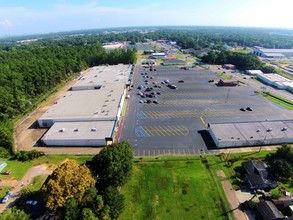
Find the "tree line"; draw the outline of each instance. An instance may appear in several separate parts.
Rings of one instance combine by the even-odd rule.
[[[235,65],[238,69],[243,70],[256,70],[254,69],[261,70],[265,73],[275,73],[276,69],[273,67],[265,65],[257,56],[253,54],[237,53],[229,51],[223,50],[221,51],[210,51],[207,55],[203,56],[201,60],[206,63],[213,64],[223,65],[224,64],[231,64]]]
[[[128,64],[134,62],[136,58],[136,50],[116,50],[108,51],[104,50],[100,44],[83,45],[73,46],[65,45],[61,46],[53,45],[28,44],[26,45],[21,45],[17,47],[13,47],[8,50],[0,50],[0,140],[0,146],[8,149],[12,149],[13,140],[12,136],[13,128],[12,120],[21,114],[23,114],[32,109],[40,96],[51,91],[55,86],[65,80],[69,79],[73,74],[91,66],[106,64],[114,65],[120,63]]]

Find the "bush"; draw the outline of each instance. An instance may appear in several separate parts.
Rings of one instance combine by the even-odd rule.
[[[25,161],[29,161],[40,157],[45,155],[44,152],[35,150],[31,150],[33,151],[19,151],[15,153],[14,158],[15,159],[23,162]]]
[[[284,195],[280,192],[278,188],[276,188],[270,191],[270,197],[273,199],[277,199],[283,196]]]

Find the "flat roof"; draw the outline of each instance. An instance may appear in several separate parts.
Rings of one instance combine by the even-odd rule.
[[[108,84],[121,84],[122,88],[125,85],[128,80],[132,65],[128,65],[118,64],[120,65],[106,66],[96,66],[91,69],[88,73],[79,79],[79,81],[72,86],[72,90],[73,90],[78,87],[98,86],[102,86]]]
[[[278,74],[269,73],[265,74],[262,73],[258,74],[258,75],[263,77],[271,81],[272,82],[292,82],[291,80]]]
[[[69,140],[90,139],[104,139],[108,137],[111,137],[115,123],[115,121],[93,121],[89,122],[56,122],[47,132],[43,137],[42,140]]]
[[[263,52],[264,53],[281,53],[279,54],[286,53],[293,53],[293,49],[277,49],[269,48],[255,47],[256,48]]]
[[[69,91],[44,113],[39,120],[63,120],[68,121],[70,120],[75,121],[83,119],[86,120],[115,120],[118,112],[120,103],[125,91],[126,83],[128,81],[132,65],[128,65],[118,64],[120,65],[106,66],[98,66],[94,67],[85,75],[79,79],[79,80],[73,87],[85,88],[85,89]],[[90,87],[93,83],[101,85],[100,89],[88,89],[85,87]]]
[[[272,56],[273,57],[284,57],[284,54],[280,53],[266,52],[263,54],[268,57]]]
[[[256,74],[261,74],[264,73],[260,70],[246,70],[247,73]]]
[[[112,85],[108,85],[111,89],[89,90],[72,91],[68,91],[63,97],[59,99],[57,103],[50,107],[42,116],[39,120],[60,119],[70,119],[74,120],[84,118],[90,119],[105,118],[109,118],[116,117],[119,106],[120,101],[123,93],[124,88],[119,87],[115,87]]]
[[[232,123],[210,124],[210,128],[218,140],[219,142],[236,141],[245,141],[254,140],[252,141],[258,140],[262,141],[263,140],[277,139],[286,138],[293,138],[293,121],[287,120],[289,121],[274,121],[252,122]]]

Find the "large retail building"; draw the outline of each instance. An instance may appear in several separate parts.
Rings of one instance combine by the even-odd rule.
[[[133,69],[133,65],[124,65],[120,64],[111,66],[97,66],[92,68],[86,75],[82,76],[76,84],[61,98],[42,115],[38,120],[39,127],[50,128],[42,139],[45,145],[52,146],[103,146],[113,141],[116,126],[120,117],[126,93],[126,88],[130,83]]]

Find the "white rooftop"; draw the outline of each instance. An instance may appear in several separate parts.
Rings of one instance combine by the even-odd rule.
[[[210,124],[210,129],[215,135],[219,142],[239,141],[243,141],[247,142],[252,141],[268,141],[274,139],[293,139],[293,121],[265,121],[263,122],[254,122],[234,123]]]
[[[124,86],[128,80],[132,65],[126,65],[118,64],[120,65],[106,66],[97,66],[92,68],[87,74],[80,78],[78,82],[72,86],[72,90],[81,90],[86,88],[90,89],[94,89],[94,87],[97,87],[102,86],[108,84],[121,84],[122,88]]]
[[[73,140],[88,139],[86,140],[95,139],[104,139],[108,137],[111,137],[113,130],[115,122],[116,121],[94,121],[90,122],[56,122],[48,131],[43,137],[42,140],[63,140],[67,139],[69,140]]]

